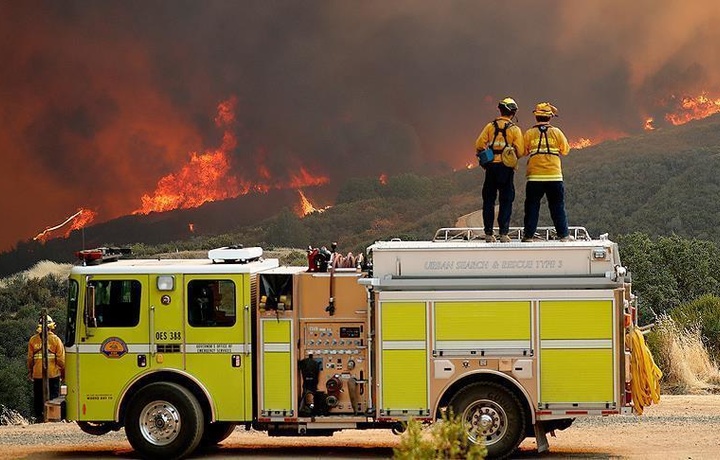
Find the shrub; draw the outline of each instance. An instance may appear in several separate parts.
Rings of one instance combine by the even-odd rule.
[[[699,393],[711,392],[720,388],[720,371],[716,362],[710,356],[701,336],[700,329],[696,326],[684,327],[668,315],[664,315],[659,320],[647,337],[647,343],[658,365],[664,374],[661,384],[664,391],[676,394]]]
[[[402,436],[399,446],[394,449],[394,459],[401,460],[461,459],[484,459],[488,453],[484,445],[474,444],[468,440],[466,430],[460,417],[444,414],[442,420],[435,423],[424,433],[422,423],[416,420],[410,420],[406,431]]]
[[[720,356],[720,297],[711,294],[707,294],[699,298],[690,302],[681,305],[671,310],[670,315],[679,326],[684,329],[691,329],[696,328],[700,334],[712,357],[717,360]]]

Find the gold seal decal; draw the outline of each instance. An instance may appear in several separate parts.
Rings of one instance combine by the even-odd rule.
[[[100,351],[108,357],[113,359],[121,357],[128,352],[128,348],[126,343],[118,337],[108,337],[101,345]]]

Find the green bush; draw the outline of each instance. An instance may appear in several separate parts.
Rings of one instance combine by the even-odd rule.
[[[468,440],[466,430],[460,417],[444,414],[442,419],[430,426],[428,431],[423,433],[423,425],[415,419],[409,421],[406,432],[402,436],[399,446],[394,449],[394,459],[401,460],[425,460],[448,459],[484,459],[488,452],[484,445],[474,444]]]

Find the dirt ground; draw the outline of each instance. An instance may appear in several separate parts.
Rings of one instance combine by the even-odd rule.
[[[549,437],[550,451],[541,455],[537,453],[534,439],[525,440],[515,458],[572,459],[716,459],[720,458],[720,395],[685,395],[681,396],[663,396],[660,404],[648,408],[643,416],[615,416],[578,419],[569,429],[557,432],[555,437]],[[196,454],[193,458],[230,459],[234,458],[353,459],[357,458],[390,459],[400,438],[385,430],[351,431],[340,432],[331,437],[310,437],[270,438],[266,434],[238,429],[215,450]],[[86,435],[73,423],[52,423],[21,426],[0,426],[0,459],[138,459],[121,431],[98,437]]]

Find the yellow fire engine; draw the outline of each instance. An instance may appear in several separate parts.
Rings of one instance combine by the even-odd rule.
[[[635,300],[615,243],[604,237],[591,239],[582,227],[574,227],[574,242],[542,241],[530,243],[484,243],[482,229],[445,228],[438,231],[432,241],[380,241],[367,248],[371,264],[343,269],[334,251],[309,252],[309,267],[283,267],[274,259],[263,259],[261,248],[228,247],[209,251],[207,260],[126,260],[110,249],[81,252],[85,264],[74,267],[71,274],[66,345],[67,419],[76,421],[84,432],[100,435],[123,427],[132,446],[144,458],[180,458],[202,445],[219,444],[239,424],[276,435],[328,435],[343,429],[387,428],[399,432],[410,418],[432,423],[447,409],[463,418],[470,440],[485,443],[491,457],[509,456],[525,437],[536,437],[540,452],[548,448],[546,432],[568,427],[576,417],[632,413],[633,403],[630,388],[630,350],[625,337],[636,321]]]

